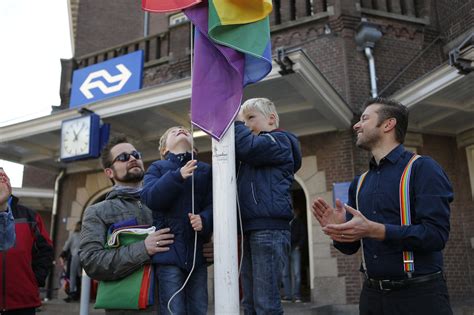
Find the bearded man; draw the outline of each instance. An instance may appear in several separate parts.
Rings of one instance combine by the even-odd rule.
[[[140,196],[142,181],[144,174],[144,166],[141,155],[122,135],[111,139],[101,154],[101,161],[105,174],[114,184],[112,191],[108,193],[105,200],[87,208],[83,217],[80,244],[80,258],[82,266],[86,272],[91,278],[101,281],[107,281],[120,279],[130,274],[145,264],[151,263],[151,256],[169,250],[169,245],[173,243],[173,236],[168,228],[161,229],[148,235],[144,241],[113,248],[104,248],[107,241],[107,232],[110,226],[121,222],[134,221],[138,225],[151,225],[153,220],[151,210],[141,203]],[[153,314],[154,310],[150,307],[146,310],[106,310],[106,314]]]

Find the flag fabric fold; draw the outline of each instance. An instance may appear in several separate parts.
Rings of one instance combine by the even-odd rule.
[[[146,11],[153,12],[169,12],[181,10],[197,4],[201,2],[201,0],[142,0],[142,9]]]
[[[209,36],[211,40],[222,45],[232,48],[245,54],[244,86],[257,82],[264,78],[272,70],[270,27],[269,16],[272,10],[272,4],[271,0],[243,0],[239,1],[223,0],[209,0]]]
[[[272,9],[271,0],[243,0],[239,1],[225,0],[205,0],[200,4],[189,8],[183,11],[196,27],[195,39],[191,105],[191,115],[192,123],[216,139],[220,140],[237,115],[243,95],[243,87],[249,84],[257,82],[262,79],[270,72],[272,68],[269,20],[268,16]]]
[[[192,83],[191,110],[191,117],[193,124],[200,128],[207,133],[219,140],[233,121],[238,112],[243,93],[244,55],[236,50],[220,45],[211,42],[208,37],[208,7],[206,2],[199,5],[194,6],[184,11],[188,17],[196,27],[195,36],[194,59]]]

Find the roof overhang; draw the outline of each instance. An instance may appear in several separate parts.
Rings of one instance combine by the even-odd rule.
[[[350,128],[353,114],[349,107],[302,50],[297,50],[286,55],[292,62],[292,73],[285,75],[279,74],[280,68],[274,61],[272,72],[261,82],[246,87],[244,99],[252,97],[268,97],[276,104],[282,127],[300,136]],[[168,128],[175,125],[189,125],[189,107],[191,92],[191,82],[189,78],[143,89],[139,91],[84,106],[99,115],[104,122],[112,124],[112,133],[125,133],[142,153],[147,161],[154,160],[159,157],[157,148],[159,136]],[[52,170],[66,169],[67,173],[94,170],[101,168],[97,160],[81,161],[67,164],[59,161],[60,130],[62,121],[81,116],[77,109],[68,109],[43,117],[7,126],[0,127],[0,159]],[[210,137],[195,138],[195,144],[201,152],[210,150],[211,144]]]
[[[20,188],[12,187],[12,194],[21,199],[21,203],[22,205],[35,210],[51,211],[53,203],[54,194],[54,190],[50,189],[32,188]]]
[[[410,109],[410,119],[409,130],[419,132],[444,135],[457,135],[463,132],[474,128],[474,72],[467,74],[460,74],[456,68],[447,64],[443,64],[410,85],[394,93],[391,97],[405,105]],[[464,59],[474,61],[474,48],[472,45],[462,50],[461,55]]]

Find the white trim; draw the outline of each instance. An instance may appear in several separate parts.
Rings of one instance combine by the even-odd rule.
[[[464,77],[464,75],[459,74],[456,68],[452,67],[448,64],[444,64],[431,72],[417,81],[410,84],[407,88],[399,90],[390,97],[403,104],[409,108],[413,106],[441,90],[456,82]]]
[[[110,117],[184,100],[191,98],[191,80],[189,78],[144,89],[84,106],[84,107],[93,111],[102,118]],[[347,105],[302,50],[287,54],[294,63],[294,70],[311,88],[313,92],[323,99],[326,106],[317,108],[322,114],[335,123],[338,129],[345,129],[350,127],[353,114]],[[60,130],[62,120],[80,117],[78,108],[71,108],[50,115],[11,125],[0,127],[0,143],[25,138],[30,136]],[[274,61],[272,70],[264,80],[269,80],[281,77],[279,73],[279,67]]]
[[[299,73],[303,80],[312,88],[313,92],[321,97],[325,102],[326,107],[318,107],[318,110],[335,124],[337,128],[343,130],[351,127],[351,123],[353,116],[352,111],[342,98],[333,87],[320,72],[314,64],[304,52],[297,52],[288,55],[295,64],[293,68],[295,72]]]
[[[29,188],[19,188],[13,187],[12,190],[12,194],[17,197],[21,198],[25,198],[27,197],[31,198],[50,199],[52,200],[54,196],[54,190],[52,189]]]

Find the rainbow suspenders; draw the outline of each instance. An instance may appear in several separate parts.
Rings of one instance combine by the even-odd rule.
[[[401,224],[403,226],[411,225],[410,199],[409,192],[409,184],[413,163],[422,156],[414,154],[407,164],[403,172],[400,180],[399,191],[400,214]],[[403,264],[405,273],[410,277],[414,271],[414,257],[413,252],[409,251],[403,251]],[[359,204],[358,199],[359,193],[368,171],[360,176],[357,184],[356,195],[356,205],[358,211],[359,209]],[[362,258],[362,266],[365,274],[368,277],[364,254],[363,249],[363,241],[361,238]]]

